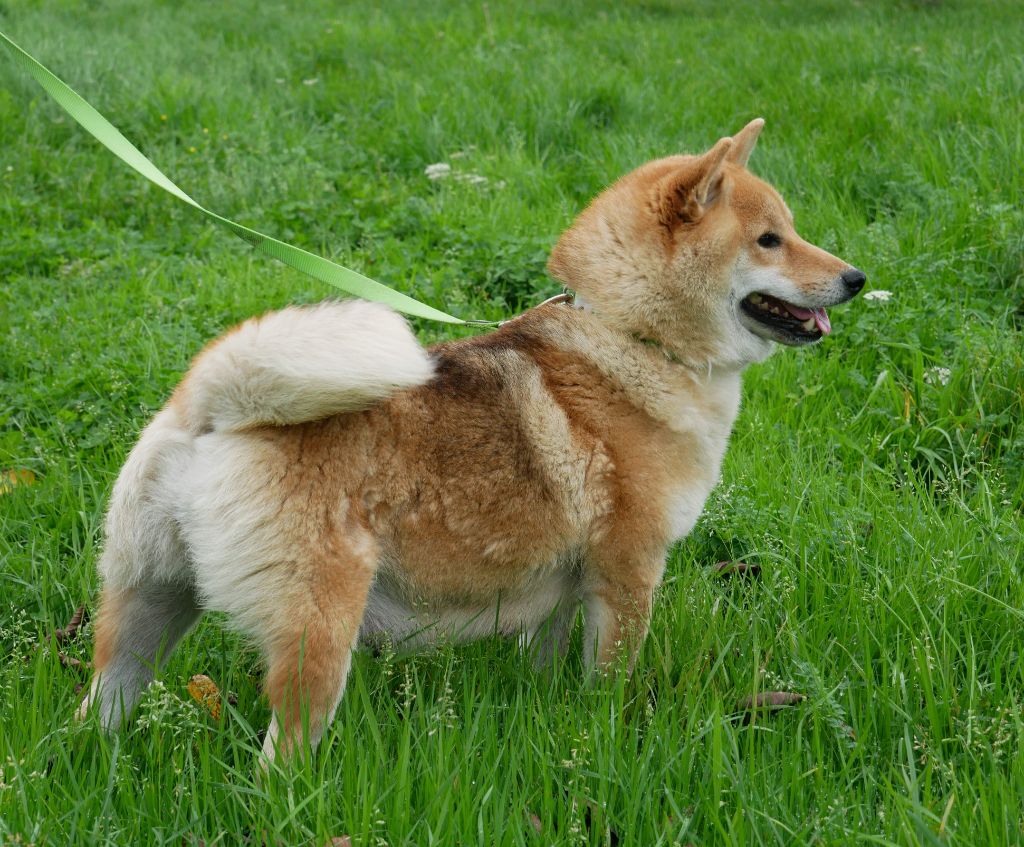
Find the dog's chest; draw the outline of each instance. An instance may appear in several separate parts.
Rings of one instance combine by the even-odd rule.
[[[664,503],[665,518],[670,540],[681,539],[690,533],[703,510],[707,498],[719,479],[721,464],[740,402],[739,379],[733,378],[720,378],[717,382],[707,385],[697,398],[688,405],[684,425],[680,427],[686,433],[685,446],[680,455],[675,456],[675,466]]]

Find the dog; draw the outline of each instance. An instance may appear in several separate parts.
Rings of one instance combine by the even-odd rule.
[[[742,371],[780,345],[809,346],[831,331],[826,308],[849,301],[864,285],[865,273],[799,238],[780,194],[745,168],[764,122],[759,118],[698,156],[674,155],[645,164],[601,193],[559,239],[550,257],[548,271],[574,293],[526,311],[487,335],[421,348],[403,318],[380,304],[349,301],[283,309],[243,323],[206,347],[130,453],[112,491],[99,567],[103,589],[95,629],[95,675],[78,715],[95,708],[104,727],[114,729],[134,706],[161,661],[206,610],[220,610],[264,649],[272,717],[262,750],[265,764],[318,741],[341,699],[354,647],[383,638],[412,645],[448,638],[519,635],[541,665],[564,651],[582,606],[584,662],[591,668],[630,667],[646,634],[670,544],[691,532],[715,483],[740,402]]]

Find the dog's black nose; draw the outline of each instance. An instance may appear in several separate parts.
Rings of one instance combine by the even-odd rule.
[[[851,268],[841,273],[841,278],[851,295],[855,295],[863,288],[866,281],[866,274],[856,268]]]

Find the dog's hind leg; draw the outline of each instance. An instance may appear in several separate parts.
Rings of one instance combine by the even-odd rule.
[[[268,631],[264,636],[268,667],[266,688],[273,715],[263,746],[264,766],[279,756],[284,759],[291,758],[305,739],[312,748],[319,742],[341,699],[376,567],[376,555],[364,544],[358,552],[346,543],[343,551],[336,548],[313,570],[310,579],[297,581],[295,587],[273,598],[261,598],[260,603],[267,615]],[[268,599],[274,606],[266,610]]]
[[[158,664],[166,658],[202,613],[191,589],[178,585],[149,582],[125,588],[104,587],[95,627],[94,676],[90,691],[80,707],[78,715],[83,718],[89,709],[97,709],[104,728],[114,730],[133,708],[152,679]]]
[[[566,654],[579,610],[579,599],[567,596],[563,598],[549,616],[537,628],[530,632],[525,640],[525,648],[531,653],[534,669],[545,670],[551,667],[558,659]]]
[[[192,587],[193,576],[188,551],[173,515],[173,504],[167,481],[179,478],[192,452],[193,436],[185,429],[177,409],[169,405],[150,422],[130,454],[112,491],[105,529],[105,543],[99,566],[104,585],[95,630],[95,673],[90,692],[78,711],[81,717],[91,708],[98,708],[102,725],[111,730],[129,713],[151,680],[158,661],[167,656],[201,614]]]

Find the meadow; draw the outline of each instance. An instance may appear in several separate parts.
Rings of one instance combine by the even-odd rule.
[[[132,442],[207,339],[248,315],[337,293],[262,256],[128,170],[75,124],[3,54],[0,61],[0,844],[326,845],[529,844],[716,845],[1002,845],[1024,843],[1024,517],[1024,130],[1024,16],[1015,2],[914,2],[649,0],[626,3],[312,2],[301,4],[2,1],[0,28],[85,96],[194,198],[232,219],[327,256],[461,317],[505,318],[561,290],[543,268],[558,232],[613,178],[655,156],[704,149],[758,115],[768,120],[750,168],[782,190],[802,235],[866,271],[867,295],[831,312],[835,332],[812,350],[783,350],[746,373],[744,404],[717,489],[694,533],[674,549],[636,673],[586,685],[577,647],[553,673],[537,674],[513,642],[357,655],[338,717],[314,757],[260,782],[254,762],[268,714],[257,653],[210,615],[175,653],[129,724],[113,736],[70,720],[87,674],[66,659],[89,660],[92,633],[59,645],[53,634],[80,604],[93,605],[104,502]],[[216,720],[188,694],[186,683],[201,672],[233,697]],[[773,689],[804,695],[795,706],[750,714],[739,701]],[[757,563],[759,578],[721,578],[715,562]],[[415,321],[424,342],[470,331]],[[448,178],[430,179],[428,166],[449,164]]]

